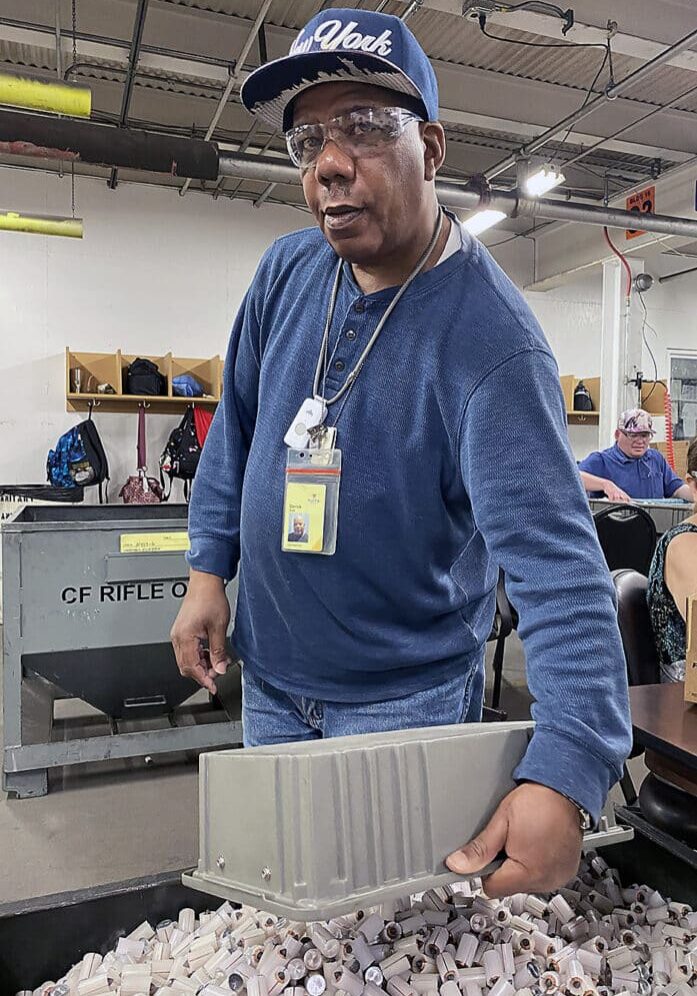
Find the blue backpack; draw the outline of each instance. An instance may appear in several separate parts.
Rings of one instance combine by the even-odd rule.
[[[90,415],[87,419],[69,430],[59,438],[54,449],[50,450],[47,459],[47,479],[53,487],[72,488],[94,485],[98,485],[100,502],[103,502],[102,484],[109,479],[108,463],[100,437]]]

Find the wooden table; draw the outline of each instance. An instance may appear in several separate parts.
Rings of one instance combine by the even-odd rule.
[[[669,780],[694,794],[697,778],[697,706],[684,701],[684,683],[671,683],[631,687],[629,691],[632,723],[635,741],[647,749],[647,766],[658,775],[668,776]]]

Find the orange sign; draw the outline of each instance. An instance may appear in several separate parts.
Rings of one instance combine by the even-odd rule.
[[[655,198],[656,190],[655,186],[650,186],[626,198],[626,210],[640,214],[651,214],[655,213]],[[640,230],[626,230],[625,237],[628,241],[645,233]]]

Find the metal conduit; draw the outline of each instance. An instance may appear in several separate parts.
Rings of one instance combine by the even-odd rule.
[[[555,199],[518,197],[515,192],[495,191],[486,205],[513,217],[522,216],[632,229],[637,225],[637,214],[613,208],[571,203]],[[248,157],[231,154],[220,154],[219,159],[220,176],[230,176],[263,182],[298,185],[300,181],[298,171],[289,163],[269,157]],[[661,215],[641,215],[642,230],[697,239],[697,220]],[[480,206],[480,194],[450,181],[436,181],[436,190],[440,202],[447,206],[464,210],[473,210]]]
[[[613,85],[585,106],[580,108],[557,123],[527,144],[521,147],[517,156],[509,156],[487,170],[486,175],[490,180],[500,175],[516,165],[518,158],[532,155],[560,133],[589,116],[602,104],[617,97],[640,81],[652,71],[665,63],[679,53],[697,43],[697,29],[684,37],[648,62]]]
[[[655,108],[640,118],[623,127],[612,134],[584,148],[577,154],[570,159],[564,161],[564,167],[568,168],[586,157],[600,147],[637,127],[656,115],[668,110],[697,91],[697,84],[673,98],[667,103]]]
[[[273,0],[262,0],[261,6],[240,53],[223,92],[218,105],[204,136],[205,141],[210,140],[229,100],[241,70],[249,53]],[[191,183],[191,179],[187,179],[179,192],[180,196],[185,195]]]
[[[124,84],[119,122],[119,127],[126,127],[128,123],[128,115],[131,102],[140,50],[149,0],[139,0],[135,16],[134,27],[129,55],[128,68]],[[115,166],[111,171],[107,186],[113,190],[117,186],[118,171]]]

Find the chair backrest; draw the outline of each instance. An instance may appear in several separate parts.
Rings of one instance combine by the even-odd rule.
[[[656,543],[656,528],[652,518],[646,510],[638,506],[611,505],[594,513],[594,519],[601,547],[611,571],[623,568],[630,568],[643,574],[648,575]]]
[[[660,671],[647,602],[647,578],[639,572],[629,569],[614,570],[612,575],[617,595],[618,623],[627,664],[629,685],[656,684],[660,682]]]

